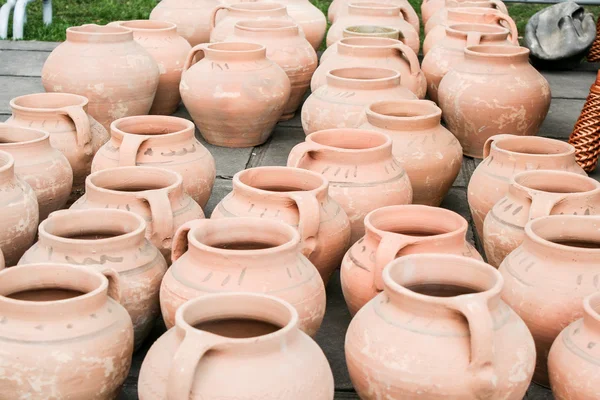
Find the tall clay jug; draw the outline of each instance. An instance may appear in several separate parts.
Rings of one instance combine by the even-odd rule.
[[[414,28],[416,32],[420,32],[420,24],[419,17],[410,3],[406,0],[380,0],[378,1],[384,4],[389,4],[401,6],[406,13],[405,17],[407,22]],[[349,3],[354,2],[351,0],[335,0],[329,5],[328,12],[328,18],[331,23],[334,23],[336,19],[339,15],[347,15],[347,7]]]
[[[222,3],[218,0],[162,0],[156,6],[150,14],[149,20],[165,21],[173,23],[177,26],[177,30],[178,34],[188,41],[191,46],[209,42],[209,38],[211,29],[210,19],[213,8]]]

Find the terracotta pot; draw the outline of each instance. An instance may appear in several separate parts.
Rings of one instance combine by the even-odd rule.
[[[397,159],[392,155],[392,141],[387,135],[377,132],[358,129],[330,129],[313,133],[306,137],[306,141],[295,146],[289,154],[288,166],[301,168],[321,173],[329,182],[329,194],[344,210],[349,218],[351,226],[351,244],[355,242],[365,233],[364,218],[371,211],[384,206],[406,204],[411,204],[413,192],[408,176]]]
[[[315,336],[322,322],[325,312],[326,301],[324,284],[316,268],[301,252],[300,235],[294,228],[280,221],[255,218],[227,218],[225,219],[201,220],[190,221],[178,229],[174,239],[172,258],[174,262],[163,281],[160,294],[162,314],[168,329],[175,324],[175,313],[178,308],[190,299],[220,292],[246,292],[270,294],[290,303],[299,313],[299,328],[311,336]]]
[[[445,0],[422,0],[421,7],[421,19],[424,26],[425,26],[427,22],[434,14],[445,6]]]
[[[368,302],[384,289],[382,274],[385,266],[395,259],[411,254],[426,253],[434,253],[455,254],[482,260],[478,252],[466,239],[468,224],[466,220],[458,214],[441,208],[418,205],[403,205],[378,208],[365,216],[365,235],[348,250],[341,265],[341,284],[346,303],[353,316]]]
[[[150,349],[141,367],[138,385],[139,400],[188,399],[192,400],[226,398],[243,400],[268,399],[305,400],[333,400],[334,390],[333,376],[325,355],[313,340],[299,329],[298,312],[288,303],[268,295],[238,292],[213,294],[190,300],[177,310],[175,326],[158,339]]]
[[[31,186],[35,193],[39,209],[39,221],[43,221],[50,213],[64,207],[70,196],[73,180],[73,171],[67,159],[60,151],[53,148],[49,140],[50,134],[46,131],[10,125],[5,123],[0,123],[0,149],[11,154],[14,159],[14,171],[17,175]]]
[[[86,180],[86,194],[74,203],[71,209],[107,208],[125,209],[141,216],[147,221],[146,238],[160,250],[170,264],[171,240],[177,229],[187,221],[205,217],[200,206],[184,193],[181,176],[174,172],[155,167],[119,167],[93,173]]]
[[[492,10],[496,10],[507,16],[509,15],[508,11],[504,3],[499,0],[445,0],[445,2],[442,1],[442,6],[425,22],[424,20],[424,32],[426,36],[436,27],[444,23],[447,17],[447,10],[455,8],[484,8]]]
[[[360,37],[379,37],[400,40],[400,34],[398,30],[393,28],[373,25],[357,25],[355,26],[349,26],[344,29],[342,35],[343,38]],[[321,60],[325,52],[329,49],[327,49],[322,53]]]
[[[311,80],[311,92],[326,84],[326,76],[328,71],[343,68],[367,68],[375,65],[400,72],[402,86],[407,88],[419,98],[425,98],[427,84],[424,75],[421,70],[417,56],[410,48],[399,41],[385,38],[344,38],[329,48],[336,50],[329,53],[326,59],[321,61]]]
[[[334,270],[338,268],[349,244],[350,226],[347,216],[344,211],[328,194],[329,183],[319,174],[298,169],[281,167],[257,167],[238,172],[233,179],[233,189],[214,209],[210,219],[233,217],[257,217],[280,220],[297,228],[302,238],[303,246],[303,253],[316,267],[326,284]]]
[[[92,165],[92,172],[123,166],[139,166],[150,165],[177,172],[182,175],[184,189],[201,207],[205,206],[211,193],[216,174],[214,158],[210,153],[195,137],[195,128],[192,122],[183,118],[162,116],[139,116],[120,119],[112,124],[110,132],[112,138],[98,152],[94,158]]]
[[[77,94],[87,97],[89,101],[88,113],[107,129],[114,120],[128,116],[148,114],[152,105],[159,81],[159,69],[157,64],[149,53],[133,39],[133,32],[125,28],[113,26],[101,26],[90,24],[66,29],[66,40],[53,50],[47,59],[42,70],[42,82],[47,92],[64,92]]]
[[[366,110],[367,122],[361,126],[361,129],[373,130],[387,134],[392,140],[392,151],[394,156],[402,166],[410,179],[413,192],[413,203],[435,206],[439,206],[454,182],[460,171],[462,163],[462,149],[455,137],[448,130],[441,126],[441,111],[433,102],[425,100],[399,100],[372,103]]]
[[[278,3],[285,6],[290,17],[298,24],[305,36],[315,51],[319,49],[324,38],[327,27],[327,23],[326,18],[322,11],[314,5],[308,0],[277,0]]]
[[[528,221],[544,216],[561,214],[588,215],[600,214],[600,183],[594,179],[571,172],[542,170],[520,172],[511,178],[507,194],[495,204],[485,218],[483,228],[483,242],[488,262],[497,268],[507,255],[520,246],[524,238],[524,227]]]
[[[154,321],[160,312],[159,303],[159,290],[161,281],[167,269],[166,261],[155,246],[145,239],[146,223],[140,216],[124,210],[104,209],[89,209],[87,210],[65,210],[55,212],[39,225],[39,240],[20,259],[19,264],[54,263],[65,263],[93,268],[99,271],[110,269],[119,273],[120,304],[127,310],[133,322],[134,336],[134,348],[138,349],[154,325]]]
[[[34,242],[39,221],[39,210],[36,196],[29,184],[15,174],[14,159],[10,153],[0,150],[0,248],[3,254],[3,265],[12,266],[16,264],[21,256]]]
[[[388,399],[494,399],[521,400],[527,391],[535,364],[535,350],[532,338],[525,324],[500,298],[502,278],[494,268],[478,260],[447,254],[412,254],[391,262],[383,272],[384,290],[360,310],[351,322],[346,335],[345,347],[346,359],[351,380],[360,398],[364,400]]]
[[[416,32],[420,32],[420,22],[417,14],[410,3],[406,0],[380,0],[380,4],[388,4],[400,6],[405,10],[405,20],[414,28]],[[328,18],[331,23],[334,23],[338,17],[348,15],[348,5],[354,1],[352,0],[334,0],[330,5],[328,9]]]
[[[150,14],[149,20],[166,21],[176,24],[177,28],[178,34],[189,42],[191,46],[209,42],[210,31],[211,29],[210,21],[212,9],[222,3],[218,0],[164,0],[159,2]]]
[[[521,246],[507,256],[498,269],[504,277],[505,283],[502,293],[503,300],[520,315],[530,329],[536,343],[537,362],[533,380],[537,383],[548,386],[547,356],[553,342],[564,327],[582,316],[581,302],[585,296],[598,291],[596,277],[600,272],[600,241],[597,234],[600,229],[600,216],[553,215],[539,218],[528,223],[525,228],[525,237]]]
[[[482,43],[491,46],[512,45],[508,38],[509,31],[501,26],[497,26],[480,24],[458,24],[445,28],[446,36],[440,40],[424,58],[422,64],[422,69],[427,80],[427,92],[430,99],[440,104],[439,91],[439,86],[444,76],[452,69],[458,66],[465,59],[464,52],[465,47]],[[464,87],[461,91],[465,91]]]
[[[409,89],[401,85],[401,78],[398,72],[390,69],[353,67],[330,70],[326,75],[326,84],[320,87],[308,97],[302,108],[301,120],[304,131],[307,135],[317,131],[334,128],[359,128],[366,120],[365,108],[374,101],[381,100],[414,99],[418,98]]]
[[[477,158],[482,158],[484,144],[488,138],[494,135],[506,133],[524,136],[536,135],[548,112],[551,98],[550,87],[547,81],[528,61],[530,52],[527,48],[514,46],[470,46],[464,50],[464,61],[456,65],[443,79],[439,87],[439,105],[442,110],[447,127],[457,138],[462,145],[464,154]]]
[[[262,144],[269,138],[277,122],[283,113],[290,94],[290,81],[281,67],[266,57],[266,48],[261,44],[237,42],[239,43],[220,43],[197,45],[190,53],[184,67],[186,71],[181,82],[181,92],[185,105],[206,141],[214,145],[230,147],[250,147]],[[198,63],[191,65],[198,56],[203,57]]]
[[[5,349],[2,359],[3,365],[10,365],[10,373],[0,377],[3,399],[37,398],[42,399],[60,398],[109,400],[116,399],[128,374],[131,363],[133,344],[133,329],[131,320],[127,312],[119,303],[119,278],[114,271],[106,270],[103,274],[92,269],[63,264],[42,263],[9,268],[0,272],[0,304],[3,322],[0,326],[0,341]],[[20,376],[28,379],[15,379]]]

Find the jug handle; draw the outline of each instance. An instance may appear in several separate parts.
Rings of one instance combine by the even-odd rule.
[[[393,48],[398,50],[408,60],[410,68],[411,74],[413,76],[417,76],[421,70],[420,65],[418,59],[416,55],[412,49],[406,45],[402,43],[398,43],[394,45],[393,44]]]
[[[173,238],[173,243],[172,247],[171,256],[172,262],[174,262],[178,259],[187,251],[189,244],[188,235],[191,230],[202,229],[206,227],[210,222],[210,220],[204,219],[195,219],[197,220],[192,220],[185,223],[178,228]]]
[[[122,292],[121,291],[121,280],[119,275],[117,271],[111,268],[105,268],[101,272],[108,280],[108,296],[115,300],[116,302],[121,303]]]
[[[471,31],[467,33],[467,42],[466,47],[477,45],[480,43],[482,34],[479,32],[475,32]]]
[[[152,220],[149,226],[151,241],[155,243],[159,242],[161,246],[167,249],[171,248],[174,226],[173,213],[169,196],[166,190],[158,190],[156,191],[145,191],[137,193],[137,198],[148,203]]]
[[[487,158],[489,156],[491,149],[492,143],[497,140],[507,137],[511,137],[514,135],[502,134],[497,134],[499,135],[494,135],[487,139],[485,143],[484,142],[483,153],[483,159]]]
[[[383,270],[388,264],[396,258],[397,253],[406,247],[417,242],[418,238],[413,238],[406,236],[386,232],[381,235],[381,239],[375,253],[375,257],[374,276],[373,276],[375,287],[378,291],[382,291],[384,289],[383,276]]]
[[[123,137],[121,144],[119,148],[119,166],[137,166],[137,156],[140,146],[149,138],[144,135],[126,134]]]
[[[68,116],[73,122],[76,128],[76,142],[78,147],[82,149],[85,155],[89,156],[93,156],[92,143],[92,136],[90,123],[88,115],[81,106],[67,106],[58,110],[60,114]]]
[[[315,250],[317,242],[317,237],[320,225],[320,205],[318,200],[314,194],[307,192],[292,192],[289,197],[297,204],[299,215],[299,221],[298,230],[302,239],[302,253],[308,258]]]
[[[409,15],[410,15],[406,7],[407,6],[401,5],[399,6],[400,10],[400,13],[405,21],[412,25],[411,21],[410,23],[409,20]]]
[[[529,214],[529,220],[533,220],[541,217],[550,215],[552,210],[556,205],[556,204],[565,199],[569,195],[566,193],[552,193],[542,192],[526,189],[527,193],[531,200],[531,204]]]
[[[205,50],[208,44],[198,44],[192,48],[188,54],[188,55],[183,67],[183,72],[187,71],[193,64],[195,64],[194,58],[198,52],[202,52],[203,54],[199,61],[203,58],[204,58]]]
[[[210,24],[211,30],[215,28],[216,26],[216,19],[217,13],[221,10],[230,10],[230,7],[227,5],[222,5],[222,4],[217,6],[212,10],[210,18]]]
[[[502,1],[496,0],[490,0],[490,4],[491,2],[495,7],[498,10],[504,14],[508,15],[509,14],[507,9],[505,5]]]
[[[290,167],[301,168],[299,166],[304,158],[312,153],[322,152],[322,149],[310,142],[302,142],[294,146],[288,157],[287,166]]]
[[[513,19],[507,15],[503,13],[499,14],[493,13],[495,14],[487,14],[483,17],[488,21],[497,23],[497,24],[508,28],[509,32],[509,39],[512,43],[517,45],[519,44],[518,39],[518,30],[515,23]],[[502,22],[505,22],[507,26],[503,26]]]

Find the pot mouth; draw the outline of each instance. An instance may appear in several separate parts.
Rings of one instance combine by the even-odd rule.
[[[524,47],[509,45],[496,45],[492,46],[488,45],[475,45],[473,46],[469,46],[464,49],[465,54],[475,57],[495,58],[498,59],[529,58],[530,50]],[[506,30],[505,28],[500,28]]]
[[[10,153],[3,151],[0,150],[0,173],[2,173],[14,168],[14,159],[12,155]]]
[[[279,20],[243,20],[235,23],[235,28],[246,31],[255,32],[263,32],[265,31],[274,32],[299,31],[299,25],[293,21]]]
[[[26,111],[31,111],[52,112],[65,107],[75,106],[84,107],[88,105],[88,100],[86,97],[75,94],[65,93],[49,93],[40,93],[25,95],[13,98],[10,102],[10,105],[13,110]]]
[[[359,154],[369,152],[381,150],[391,146],[391,138],[385,134],[370,130],[346,128],[338,128],[336,129],[328,129],[314,132],[307,136],[307,140],[338,152],[355,153]]]
[[[545,247],[564,252],[575,252],[592,256],[596,259],[600,260],[600,216],[580,215],[552,215],[535,219],[527,223],[525,230],[526,234],[532,241]]]
[[[389,27],[372,25],[357,25],[353,26],[345,27],[344,31],[354,35],[400,35],[400,33],[397,29]]]
[[[541,170],[534,170],[530,171],[524,171],[517,174],[512,178],[516,184],[529,189],[550,193],[564,194],[587,193],[594,191],[600,191],[600,183],[589,177],[574,173],[565,171]]]
[[[400,10],[400,7],[392,4],[379,3],[375,2],[351,2],[347,7],[358,9],[374,9],[390,11]]]
[[[492,145],[495,149],[510,153],[523,154],[535,157],[543,157],[561,155],[567,156],[575,153],[575,149],[571,144],[557,140],[548,138],[532,136],[503,135],[492,142]]]
[[[600,292],[595,293],[591,294],[584,298],[583,305],[586,314],[595,320],[600,322]]]
[[[128,21],[119,21],[118,24],[121,27],[129,29],[136,31],[171,31],[177,28],[176,24],[171,22],[155,20],[130,20]]]
[[[494,8],[480,7],[464,7],[461,6],[457,7],[452,7],[447,9],[449,13],[453,13],[460,14],[458,13],[467,14],[474,14],[478,15],[485,14],[503,14],[499,10]]]
[[[346,38],[342,38],[338,43],[338,47],[340,44],[343,45],[356,47],[375,48],[386,48],[402,43],[398,40],[384,37],[350,37]]]
[[[101,43],[120,42],[133,40],[133,31],[129,29],[116,25],[109,25],[86,24],[79,26],[71,27],[67,28],[66,32],[67,40],[72,41],[77,41]]]
[[[207,48],[211,51],[223,53],[230,53],[234,52],[241,53],[254,53],[260,51],[265,51],[265,46],[260,44],[249,43],[243,42],[220,42],[220,43],[207,44]],[[251,2],[247,4],[252,4]]]
[[[20,144],[31,144],[38,143],[49,140],[49,133],[43,130],[13,126],[5,123],[0,123],[0,148]]]
[[[394,70],[382,68],[358,67],[351,67],[347,68],[340,68],[331,70],[326,74],[332,78],[345,81],[354,81],[377,82],[383,82],[400,79],[400,73]]]
[[[427,100],[396,100],[394,101],[381,101],[370,104],[367,108],[366,112],[368,116],[374,116],[391,121],[412,121],[425,120],[433,118],[441,118],[442,111],[434,102]]]
[[[448,26],[446,29],[448,32],[466,34],[472,32],[482,33],[487,36],[494,35],[508,35],[510,32],[505,28],[501,26],[497,25],[492,25],[472,23],[460,23]],[[486,46],[480,47],[495,47],[497,46]],[[475,45],[470,47],[476,47]],[[518,47],[516,46],[510,46],[513,47]]]
[[[103,25],[91,24],[83,24],[85,25],[71,27],[67,28],[67,32],[72,32],[81,34],[96,35],[108,35],[123,34],[127,34],[130,32],[126,29],[118,26]]]
[[[96,191],[104,193],[127,195],[143,192],[159,190],[164,190],[171,192],[182,186],[183,179],[179,173],[169,170],[156,167],[144,166],[133,166],[129,167],[117,167],[98,171],[89,175],[86,179],[86,193],[91,186]]]
[[[289,197],[291,193],[300,192],[314,192],[316,193],[327,192],[328,188],[328,181],[320,174],[300,168],[273,166],[266,166],[264,167],[255,167],[240,171],[234,175],[233,182],[236,186],[244,188],[248,190],[257,191],[262,193],[284,197]]]
[[[121,118],[116,120],[111,123],[111,132],[121,138],[126,134],[167,137],[176,136],[188,132],[194,132],[195,127],[193,122],[183,118],[167,116],[162,116],[144,115],[142,116],[134,116]]]
[[[272,11],[284,9],[287,9],[287,7],[279,3],[273,2],[244,2],[240,3],[235,3],[230,5],[229,8],[236,10],[240,10],[252,12],[265,11]]]

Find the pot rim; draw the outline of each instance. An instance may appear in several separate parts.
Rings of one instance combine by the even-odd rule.
[[[511,177],[511,184],[524,191],[529,190],[537,192],[550,193],[554,193],[558,194],[558,192],[531,187],[531,184],[528,184],[522,181],[530,176],[535,177],[548,178],[547,182],[557,182],[552,178],[558,178],[563,177],[573,182],[581,183],[581,185],[587,184],[591,187],[589,189],[575,192],[561,192],[561,193],[570,197],[581,196],[587,196],[595,192],[600,192],[600,183],[594,179],[583,175],[568,171],[552,170],[526,170],[518,173]]]
[[[0,150],[0,174],[1,174],[8,171],[12,169],[14,169],[14,157],[9,152],[2,150]]]
[[[273,196],[285,199],[290,199],[290,193],[304,192],[313,193],[316,197],[320,193],[328,193],[329,182],[327,180],[323,175],[306,169],[283,166],[261,166],[246,169],[236,173],[233,178],[232,183],[235,187],[241,188],[252,193]],[[319,180],[320,182],[319,186],[309,190],[301,190],[282,192],[272,191],[254,187],[242,181],[245,175],[255,173],[255,171],[293,171],[295,174],[308,176],[312,179]]]
[[[567,156],[574,155],[576,150],[571,144],[559,140],[538,136],[526,136],[512,135],[497,135],[498,137],[491,142],[491,148],[495,151],[503,153],[507,155],[513,154],[526,155],[529,157],[542,158],[560,156]],[[565,150],[557,153],[536,153],[510,150],[502,147],[503,142],[531,142],[531,147],[539,147],[539,145],[543,143],[552,145],[556,147],[561,147]],[[494,138],[493,135],[490,139]]]
[[[288,10],[286,6],[280,3],[276,2],[264,2],[241,2],[230,4],[228,7],[237,11],[255,12],[268,11],[279,11],[282,9]]]
[[[367,67],[344,67],[342,68],[337,68],[329,70],[326,75],[328,80],[332,79],[344,82],[362,82],[377,83],[390,82],[394,80],[400,81],[401,77],[400,73],[398,71],[387,68]],[[368,71],[374,73],[382,73],[386,72],[387,76],[372,78],[355,78],[340,76],[338,74],[343,71],[357,71],[355,72],[364,71],[362,72]]]
[[[372,130],[355,128],[332,128],[323,130],[316,131],[310,134],[306,138],[306,140],[317,144],[327,149],[335,151],[335,152],[352,154],[361,153],[367,153],[380,151],[392,146],[392,139],[386,134]],[[362,136],[366,135],[377,136],[380,138],[384,138],[384,143],[371,147],[359,149],[351,149],[327,145],[314,140],[314,138],[323,135],[331,135],[337,132],[346,132],[350,131],[358,134],[359,132]]]
[[[344,32],[348,32],[352,34],[365,35],[365,37],[372,37],[368,34],[400,34],[399,30],[391,27],[386,26],[370,25],[352,25],[344,28]],[[368,32],[364,32],[360,29],[366,29],[371,31]]]
[[[550,221],[562,222],[564,225],[579,226],[583,222],[596,222],[598,225],[598,232],[600,232],[600,215],[550,215],[548,216],[540,217],[530,221],[525,225],[525,231],[526,237],[537,245],[543,248],[549,248],[553,250],[564,252],[571,252],[576,251],[587,256],[594,256],[600,261],[600,247],[596,248],[590,248],[570,246],[554,242],[543,237],[536,232],[539,226]],[[600,239],[598,243],[600,246]]]
[[[170,193],[178,189],[183,187],[183,180],[182,175],[175,171],[152,166],[123,166],[100,170],[92,173],[86,177],[85,185],[86,189],[86,196],[88,191],[91,187],[94,192],[123,196],[130,196],[141,193],[160,191],[166,191]],[[174,182],[163,187],[136,191],[126,191],[98,186],[99,185],[92,180],[99,179],[98,176],[115,176],[122,180],[122,174],[119,174],[120,171],[133,172],[142,175],[144,171],[152,171],[154,174],[159,173],[172,178]]]
[[[19,145],[28,144],[36,144],[41,143],[45,141],[49,141],[50,134],[46,131],[39,129],[10,125],[6,123],[0,123],[0,135],[5,131],[24,131],[28,132],[33,133],[39,137],[29,140],[4,143],[0,142],[0,149],[14,147]]]
[[[526,47],[511,45],[474,45],[465,47],[464,52],[468,57],[483,58],[491,58],[499,60],[506,60],[519,59],[528,60],[529,58],[530,50]]]
[[[164,32],[174,31],[178,28],[176,24],[168,21],[156,20],[150,20],[138,19],[134,20],[116,21],[115,24],[120,27],[134,31],[143,32],[159,32],[163,31]],[[156,27],[146,27],[143,25],[153,25]],[[127,26],[132,24],[137,25],[142,25],[140,26]]]
[[[136,116],[123,117],[112,122],[110,126],[110,134],[122,140],[125,135],[145,136],[149,139],[166,138],[175,137],[184,133],[195,132],[195,126],[193,122],[187,119],[173,116],[153,115],[140,115]],[[122,124],[132,123],[134,126],[136,121],[140,121],[140,123],[154,123],[158,126],[167,121],[180,125],[179,129],[173,132],[165,133],[136,133],[124,131],[122,128]]]
[[[10,107],[15,110],[26,112],[54,112],[63,108],[73,106],[78,106],[84,108],[88,105],[89,101],[87,97],[71,93],[49,92],[42,92],[40,93],[29,94],[16,97],[10,100]],[[79,100],[79,103],[60,107],[39,107],[25,106],[18,103],[37,97],[45,98],[63,98],[67,99],[71,98],[74,100]]]
[[[441,118],[442,112],[440,108],[431,100],[419,99],[409,100],[411,99],[389,100],[379,101],[372,103],[367,107],[366,112],[367,116],[375,117],[375,118],[391,122],[400,121],[406,122],[419,121],[425,121],[434,118]],[[410,116],[394,116],[382,113],[375,110],[379,107],[397,105],[398,109],[402,110],[402,107],[409,104],[420,104],[425,106],[429,112],[418,115]]]
[[[275,33],[292,32],[299,35],[299,26],[296,22],[289,20],[277,20],[274,19],[270,20],[243,20],[236,22],[234,29],[250,32],[273,32]]]

